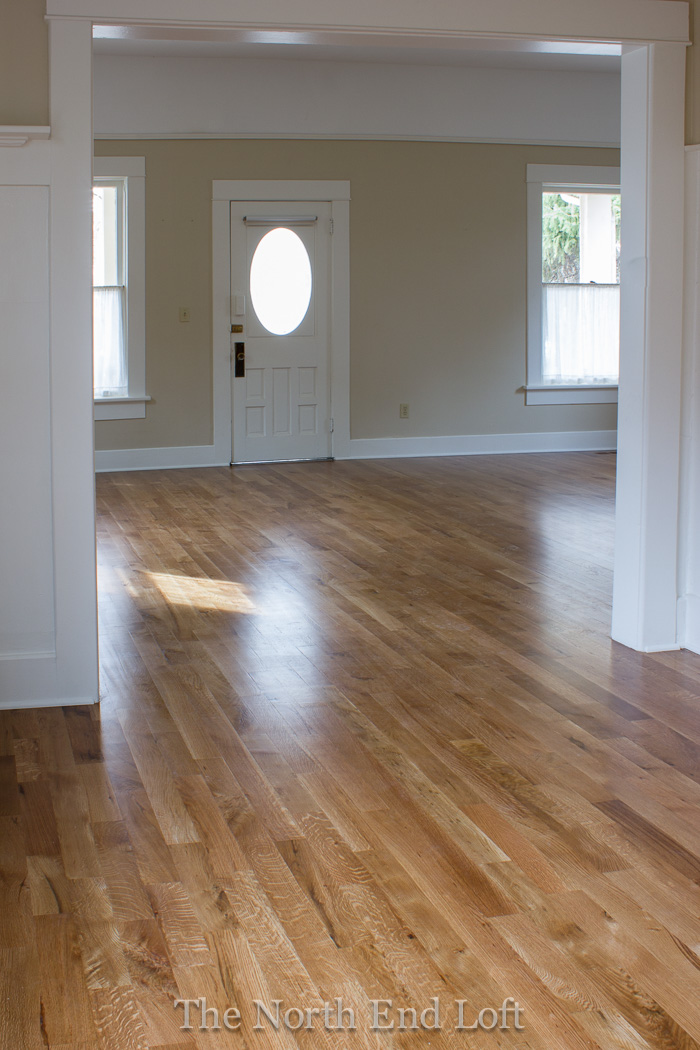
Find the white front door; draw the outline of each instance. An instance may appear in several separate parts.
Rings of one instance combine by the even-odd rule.
[[[231,202],[231,310],[233,463],[327,458],[331,457],[330,388],[330,267],[331,205],[327,202]]]

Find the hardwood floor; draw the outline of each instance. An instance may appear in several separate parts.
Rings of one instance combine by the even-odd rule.
[[[102,707],[0,713],[0,1046],[5,1050],[213,1050],[221,1048],[467,1048],[475,1050],[691,1050],[700,1045],[700,658],[686,652],[641,656],[609,641],[614,457],[603,453],[330,463],[103,475],[98,478]],[[188,1031],[181,999],[202,999],[219,1011],[219,1030],[193,1006]],[[240,1028],[222,1027],[228,1007],[240,1012]],[[336,998],[341,1000],[345,1030],[338,1029]],[[257,1031],[255,999],[265,1005]]]

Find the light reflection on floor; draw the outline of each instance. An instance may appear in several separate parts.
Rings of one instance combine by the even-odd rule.
[[[151,572],[144,574],[152,581],[167,601],[173,605],[189,605],[200,610],[207,610],[250,614],[256,612],[256,607],[247,595],[243,586],[235,582]]]

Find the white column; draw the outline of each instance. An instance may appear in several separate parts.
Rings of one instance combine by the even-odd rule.
[[[677,44],[656,44],[625,51],[622,60],[622,252],[621,331],[615,567],[612,638],[642,652],[678,648],[677,609],[683,257],[684,79],[685,47]]]
[[[1,322],[0,433],[4,454],[0,468],[0,568],[4,603],[0,612],[0,708],[96,702],[98,696],[92,397],[91,265],[91,24],[83,21],[53,21],[50,26],[51,138],[14,149],[0,150],[0,318]]]
[[[50,103],[52,134],[51,269],[51,419],[57,675],[55,692],[66,702],[95,702],[98,696],[95,537],[94,456],[92,381],[91,173],[92,169],[92,33],[90,21],[50,20]]]
[[[679,553],[679,633],[682,646],[700,654],[700,145],[686,148],[684,325],[683,344],[683,395],[681,437],[681,475]]]

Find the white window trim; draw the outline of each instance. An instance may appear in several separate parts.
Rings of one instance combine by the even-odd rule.
[[[583,189],[597,191],[620,191],[620,168],[614,167],[567,165],[527,165],[527,381],[525,389],[525,405],[549,405],[615,403],[618,399],[618,384],[573,385],[545,384],[542,377],[542,189]]]
[[[146,402],[151,400],[145,389],[146,372],[145,367],[145,180],[146,168],[145,157],[94,157],[93,166],[93,179],[126,179],[127,303],[127,343],[128,397],[94,397],[94,419],[101,420],[144,418]]]

